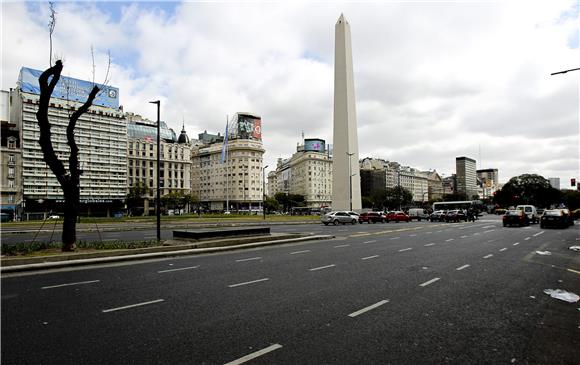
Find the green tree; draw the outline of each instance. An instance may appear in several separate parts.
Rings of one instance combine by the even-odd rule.
[[[270,213],[274,211],[279,211],[281,207],[280,203],[273,197],[267,197],[265,201],[265,208],[267,213]]]
[[[541,176],[536,174],[524,174],[512,178],[499,190],[494,194],[494,203],[504,207],[514,206],[522,204],[534,205],[541,208],[549,207],[551,205],[560,203],[562,193],[551,186],[548,180]]]
[[[567,207],[571,210],[575,210],[580,208],[580,191],[576,190],[562,190],[562,201],[566,207]]]
[[[126,198],[127,209],[128,209],[131,216],[136,208],[140,208],[143,204],[144,196],[148,194],[150,190],[146,184],[142,183],[138,183],[134,186],[130,187],[129,192]]]
[[[390,209],[399,209],[399,207],[403,207],[410,204],[412,201],[412,193],[407,189],[401,186],[394,186],[396,187],[386,189],[385,194],[384,206]]]

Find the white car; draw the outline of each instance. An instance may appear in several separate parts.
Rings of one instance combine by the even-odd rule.
[[[52,215],[48,216],[48,219],[60,219],[60,216],[58,215]]]
[[[321,216],[321,222],[325,225],[331,224],[337,225],[340,223],[344,224],[349,223],[354,224],[358,223],[358,216],[353,215],[349,214],[352,212],[342,211],[334,211]]]

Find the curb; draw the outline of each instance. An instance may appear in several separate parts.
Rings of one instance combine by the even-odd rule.
[[[8,273],[41,270],[57,268],[81,266],[86,265],[105,263],[128,261],[152,258],[170,257],[179,256],[201,254],[226,251],[247,248],[266,246],[285,243],[290,243],[314,240],[322,240],[335,238],[331,235],[315,235],[313,236],[301,237],[270,241],[259,242],[235,245],[206,248],[200,248],[161,252],[157,252],[140,254],[83,259],[49,262],[0,267],[0,273]]]

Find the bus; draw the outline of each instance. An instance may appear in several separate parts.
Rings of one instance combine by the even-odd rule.
[[[481,200],[473,200],[471,201],[457,201],[437,202],[433,203],[433,211],[442,210],[452,210],[459,209],[464,210],[473,209],[479,212],[486,210]]]

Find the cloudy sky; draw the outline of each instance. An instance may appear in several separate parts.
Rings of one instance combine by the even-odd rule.
[[[527,1],[299,2],[227,1],[183,2],[56,2],[57,20],[54,38],[54,53],[65,61],[64,75],[91,80],[91,44],[96,50],[97,80],[104,78],[109,50],[113,58],[111,85],[120,88],[121,104],[128,110],[155,120],[156,111],[150,100],[162,99],[162,117],[178,133],[183,121],[190,138],[203,131],[224,133],[226,116],[242,110],[262,115],[265,163],[274,168],[277,158],[292,155],[303,130],[306,137],[320,137],[332,144],[334,25],[342,12],[351,24],[360,157],[383,158],[421,169],[435,169],[446,176],[455,172],[455,156],[467,156],[477,160],[477,168],[499,168],[500,183],[522,173],[536,173],[546,177],[560,177],[563,187],[569,186],[570,177],[580,177],[579,138],[579,71],[550,77],[551,72],[580,67],[579,49],[579,10],[577,1]],[[2,89],[14,88],[21,65],[42,70],[48,66],[48,2],[2,2]]]

